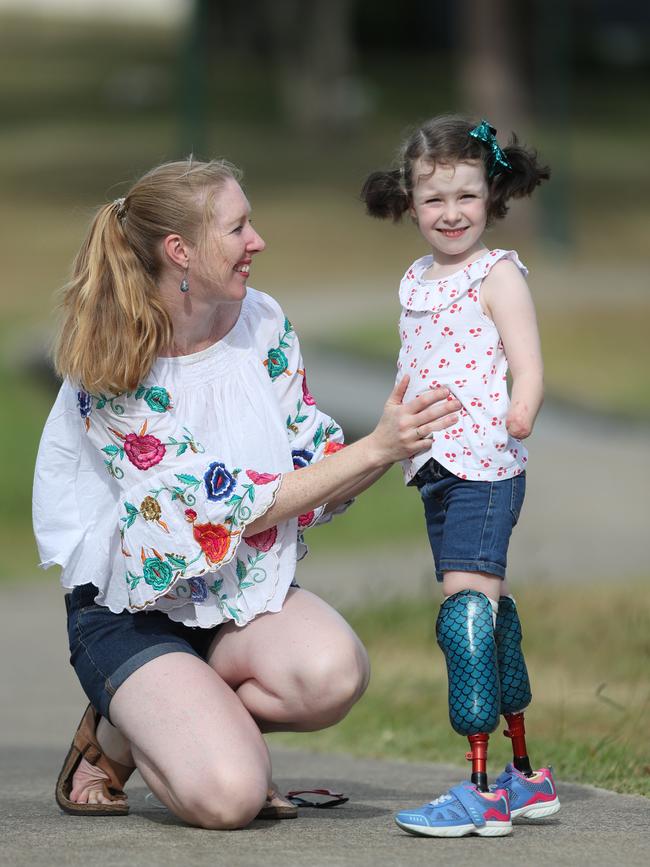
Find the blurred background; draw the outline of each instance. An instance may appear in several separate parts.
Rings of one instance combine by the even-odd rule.
[[[30,524],[31,476],[40,431],[57,389],[46,360],[53,329],[54,291],[65,282],[94,206],[123,194],[134,179],[154,164],[181,156],[226,157],[242,167],[256,226],[269,246],[254,264],[251,284],[278,297],[301,335],[313,393],[354,438],[370,429],[391,386],[398,347],[396,286],[407,265],[425,251],[413,226],[384,224],[366,217],[357,194],[368,171],[389,167],[409,127],[437,113],[459,111],[490,119],[503,145],[513,130],[552,166],[552,180],[489,232],[489,245],[517,249],[529,269],[544,345],[548,397],[531,444],[528,500],[511,548],[511,580],[520,591],[531,664],[538,685],[537,724],[545,754],[563,773],[626,790],[649,792],[650,755],[635,733],[649,721],[647,547],[650,411],[648,266],[650,6],[630,0],[254,0],[13,0],[0,0],[0,184],[0,228],[5,248],[0,292],[1,479],[0,568],[4,582],[29,594],[57,577],[39,573]],[[370,648],[376,672],[369,696],[343,725],[310,741],[316,747],[452,761],[461,759],[464,746],[447,732],[444,663],[432,643],[436,606],[430,555],[417,494],[405,490],[395,468],[347,516],[314,534],[313,549],[298,578],[348,613]],[[422,672],[409,682],[403,668]]]

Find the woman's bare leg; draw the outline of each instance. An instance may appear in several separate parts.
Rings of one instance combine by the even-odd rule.
[[[148,786],[169,809],[186,822],[200,827],[225,829],[243,827],[251,821],[264,803],[270,780],[270,761],[266,745],[257,726],[236,695],[210,667],[193,655],[180,652],[161,655],[140,668],[121,685],[111,702],[111,717],[115,727],[129,745],[137,767]]]
[[[260,615],[242,629],[229,623],[217,633],[208,658],[209,664],[233,690],[263,731],[283,730],[306,731],[327,727],[341,720],[364,692],[369,678],[369,663],[365,649],[349,625],[334,609],[318,597],[303,589],[290,589],[281,612]]]

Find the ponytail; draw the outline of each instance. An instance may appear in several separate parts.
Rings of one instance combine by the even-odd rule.
[[[63,318],[55,347],[54,360],[57,373],[82,385],[88,391],[108,391],[115,394],[136,389],[141,379],[146,376],[158,354],[172,342],[172,326],[170,318],[158,297],[151,276],[128,243],[124,233],[118,202],[99,208],[92,223],[87,237],[74,262],[72,279],[64,290],[62,302]]]
[[[536,188],[541,182],[550,178],[550,167],[539,163],[537,151],[520,146],[517,136],[513,133],[508,146],[502,149],[504,154],[510,164],[510,169],[500,172],[489,180],[489,196],[488,217],[489,221],[504,218],[508,210],[508,201],[512,198],[521,198],[531,195]]]
[[[191,158],[157,166],[135,183],[125,198],[103,206],[97,211],[84,242],[74,262],[72,279],[64,289],[61,306],[63,315],[54,351],[56,373],[89,391],[119,393],[133,391],[148,374],[156,358],[173,344],[172,321],[159,295],[157,283],[161,268],[161,240],[168,234],[178,234],[200,249],[206,242],[217,194],[229,179],[239,180],[239,169],[224,161],[198,162]]]
[[[363,184],[361,198],[366,206],[367,213],[371,216],[382,219],[391,218],[394,222],[398,222],[409,207],[410,199],[402,183],[402,176],[400,170],[380,171],[371,173]]]

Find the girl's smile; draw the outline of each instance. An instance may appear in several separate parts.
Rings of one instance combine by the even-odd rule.
[[[432,169],[431,164],[421,160],[415,164],[413,173],[416,180],[412,197],[411,213],[425,239],[431,246],[435,262],[441,266],[461,266],[472,259],[484,246],[481,240],[487,220],[487,207],[488,189],[483,163],[465,162],[452,165],[438,164]]]

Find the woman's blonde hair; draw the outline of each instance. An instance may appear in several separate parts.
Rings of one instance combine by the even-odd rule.
[[[72,278],[63,291],[61,306],[63,314],[54,350],[54,362],[57,373],[63,378],[67,377],[90,392],[110,392],[114,394],[133,391],[149,372],[157,356],[172,344],[173,332],[171,319],[159,296],[156,283],[162,263],[160,242],[166,235],[177,234],[200,248],[205,242],[207,227],[213,215],[214,198],[229,179],[240,180],[239,169],[224,161],[201,162],[188,159],[164,164],[151,170],[135,183],[124,198],[101,207],[94,216],[86,238],[74,261]]]

